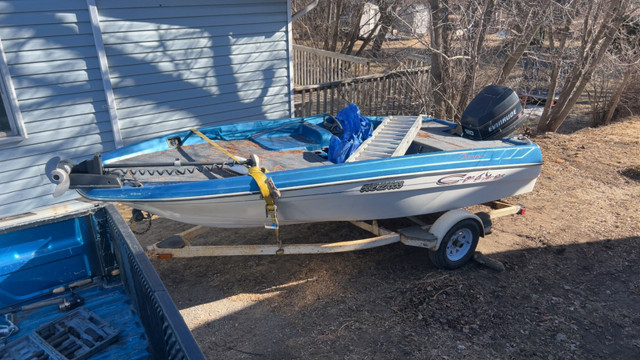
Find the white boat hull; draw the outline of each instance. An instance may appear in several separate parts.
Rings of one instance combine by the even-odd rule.
[[[445,171],[360,180],[294,188],[280,189],[282,196],[277,200],[278,220],[281,225],[312,222],[366,220],[392,218],[434,213],[487,202],[532,191],[541,168],[541,164],[525,164],[527,165],[455,171]],[[215,196],[195,199],[181,199],[158,201],[138,201],[125,203],[135,208],[186,223],[215,227],[244,227],[263,226],[265,222],[265,202],[259,195],[247,193]]]

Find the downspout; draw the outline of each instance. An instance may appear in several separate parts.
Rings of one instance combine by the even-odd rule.
[[[96,48],[98,60],[100,67],[101,76],[111,124],[115,148],[119,148],[123,146],[123,141],[117,112],[114,92],[112,86],[105,46],[103,41],[98,12],[95,0],[86,0],[94,39],[94,43]]]
[[[289,77],[289,83],[290,91],[289,89],[290,99],[289,103],[290,109],[290,116],[291,118],[295,117],[295,93],[294,89],[293,68],[293,44],[292,27],[292,23],[299,18],[315,8],[318,4],[320,0],[315,0],[309,4],[304,8],[294,14],[291,14],[292,8],[291,4],[291,0],[287,0],[287,7],[288,17],[291,19],[288,23],[287,30],[288,28],[288,40],[289,63],[288,67]]]
[[[318,5],[319,1],[320,0],[314,0],[314,1],[296,13],[292,15],[291,20],[292,22],[296,20],[307,13],[312,10]]]

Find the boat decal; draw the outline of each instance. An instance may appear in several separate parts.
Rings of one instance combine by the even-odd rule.
[[[486,157],[486,154],[471,154],[464,152],[466,153],[459,154],[458,159],[461,160],[475,160],[482,159]]]
[[[515,116],[516,116],[517,112],[515,108],[513,110],[506,115],[498,122],[490,126],[488,130],[491,132],[493,131],[504,124],[508,121]]]
[[[503,170],[541,166],[541,163],[524,163],[515,165],[512,164],[508,165],[484,166],[480,169],[460,168],[434,171],[432,170],[400,174],[380,175],[372,177],[334,181],[329,181],[315,184],[303,185],[288,186],[280,188],[282,190],[299,190],[317,187],[323,187],[373,181],[402,178],[414,178],[418,177],[450,174],[453,172],[458,173],[462,173],[466,171],[475,170],[483,171],[496,170],[496,171]]]
[[[360,193],[377,191],[394,190],[401,189],[404,185],[404,181],[400,180],[401,181],[389,181],[365,184],[360,188]]]
[[[501,179],[507,175],[504,173],[493,173],[489,171],[485,171],[478,173],[461,173],[448,175],[441,178],[436,181],[436,185],[452,185],[468,183],[472,183],[483,182]]]

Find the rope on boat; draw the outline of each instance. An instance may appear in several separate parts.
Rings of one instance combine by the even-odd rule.
[[[222,152],[234,161],[234,163],[243,165],[248,168],[248,175],[251,176],[256,183],[262,196],[265,201],[265,209],[266,215],[265,228],[275,230],[276,240],[280,249],[277,254],[283,253],[282,248],[282,243],[279,236],[279,225],[277,215],[277,208],[275,201],[280,197],[280,193],[273,182],[271,178],[266,176],[267,170],[260,167],[259,160],[256,155],[251,155],[251,162],[242,161],[198,130],[192,127],[191,132],[197,135],[211,145]],[[187,173],[192,174],[196,171],[203,172],[206,170],[211,172],[218,167],[214,164],[208,165],[199,164],[191,168],[177,169],[139,169],[137,170],[116,168],[109,171],[125,174],[156,175],[172,175],[174,174],[183,175]],[[149,228],[151,224],[151,218],[149,215]],[[149,231],[147,228],[144,232]],[[224,165],[218,168],[223,168]]]
[[[275,202],[281,195],[279,190],[275,186],[272,179],[266,176],[266,169],[260,168],[259,159],[254,153],[251,157],[252,166],[248,169],[248,175],[251,176],[256,183],[265,202],[265,210],[266,216],[264,228],[274,230],[277,244],[279,248],[276,254],[280,255],[284,253],[282,246],[282,242],[279,235],[279,224],[277,216],[277,206]]]
[[[272,179],[266,176],[265,172],[257,166],[251,166],[248,171],[248,175],[252,177],[256,183],[265,202],[266,216],[265,228],[273,229],[277,231],[279,227],[277,216],[277,207],[275,203],[275,200],[280,197],[280,193],[273,183]]]
[[[264,174],[268,171],[264,168],[260,168],[259,160],[257,156],[253,154],[251,156],[251,165],[244,163],[244,165],[248,167],[248,175],[254,179],[266,204],[265,206],[266,212],[265,228],[275,230],[276,238],[281,247],[281,242],[279,236],[279,225],[277,217],[277,207],[275,204],[275,200],[280,197],[280,193],[271,179]],[[198,130],[192,127],[191,131],[210,144],[222,152],[236,162],[240,163],[239,159]]]

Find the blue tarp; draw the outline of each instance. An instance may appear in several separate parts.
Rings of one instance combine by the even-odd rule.
[[[328,159],[334,163],[342,163],[360,146],[362,142],[371,137],[373,131],[371,121],[367,118],[361,115],[359,108],[352,103],[338,112],[336,119],[342,127],[343,132],[339,137],[334,135],[330,140],[328,155]]]

